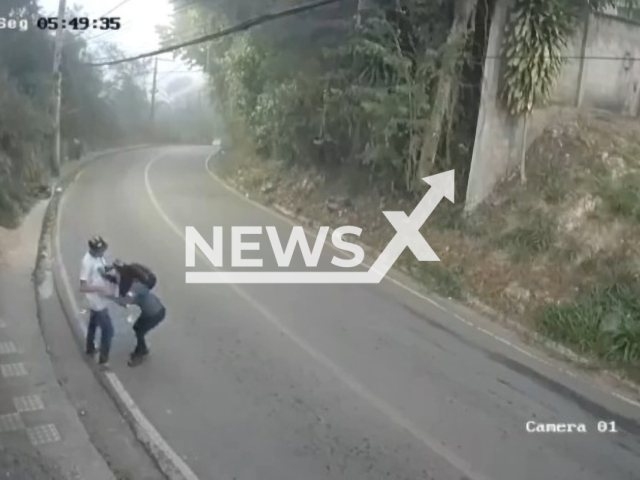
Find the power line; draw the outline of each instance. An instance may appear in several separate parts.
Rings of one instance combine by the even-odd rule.
[[[132,20],[125,23],[120,29],[116,30],[110,30],[90,37],[86,39],[87,42],[93,40],[119,32],[120,32],[129,28],[140,21],[147,21],[143,18],[137,18]],[[173,10],[172,15],[179,13],[203,1],[204,0],[192,0],[192,1],[178,8]],[[124,3],[131,0],[126,0],[122,3]]]
[[[121,2],[116,5],[108,11],[98,16],[101,17],[105,17],[113,12],[122,6],[131,1],[132,0],[122,0]],[[86,41],[88,41],[94,38],[102,36],[105,34],[113,32],[114,31],[109,31],[102,34],[100,34],[96,36],[86,39]],[[88,32],[89,31],[88,29],[78,33],[75,38],[78,38]]]
[[[121,28],[116,30],[108,30],[106,31],[90,37],[84,40],[87,42],[118,32],[125,30],[135,23],[135,21],[130,21],[123,24]]]
[[[554,58],[559,58],[565,60],[607,60],[620,61],[624,60],[629,61],[639,61],[640,57],[618,56],[599,56],[585,55],[581,56],[579,55],[575,56],[569,55],[560,55]],[[482,57],[481,61],[488,59],[502,59],[507,58],[503,55],[489,55]],[[523,56],[521,57],[508,57],[511,58],[526,58]],[[545,55],[543,58],[551,58]]]
[[[114,65],[136,60],[174,51],[178,49],[217,39],[231,34],[246,30],[255,26],[288,16],[290,16],[314,9],[323,6],[344,1],[342,0],[320,0],[320,1],[270,14],[265,14],[240,23],[234,26],[181,43],[150,52],[122,59],[104,62],[90,63],[83,63],[84,65],[97,67],[102,66]]]
[[[164,53],[168,53],[179,49],[217,39],[231,34],[250,29],[255,26],[285,17],[290,16],[323,6],[339,2],[344,0],[323,0],[269,14],[264,14],[211,34],[204,35],[191,40],[134,56],[116,60],[92,62],[82,62],[83,65],[97,67],[115,65],[158,55]],[[633,61],[640,60],[640,57],[618,56],[578,56],[562,55],[558,58],[565,59],[588,60],[618,60]],[[504,55],[486,55],[481,60],[490,59],[503,59]],[[200,0],[197,0],[182,7],[174,12],[175,14],[180,10],[191,6]]]
[[[130,1],[132,0],[123,0],[107,12],[101,15],[100,16],[100,17],[104,17],[108,15],[114,11]]]

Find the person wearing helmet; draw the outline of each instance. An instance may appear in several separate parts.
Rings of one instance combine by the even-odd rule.
[[[109,314],[107,297],[113,294],[113,288],[105,277],[107,266],[104,255],[108,247],[107,243],[101,236],[94,236],[88,242],[88,251],[82,259],[80,275],[80,292],[84,293],[90,311],[86,342],[86,354],[92,356],[96,354],[95,340],[96,330],[100,327],[101,335],[99,365],[104,367],[108,365],[111,343],[114,333],[112,322]]]

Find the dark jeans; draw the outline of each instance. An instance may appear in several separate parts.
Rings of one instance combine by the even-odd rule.
[[[164,320],[167,311],[164,308],[156,314],[151,316],[148,316],[141,314],[133,325],[133,329],[136,335],[137,344],[133,353],[135,355],[143,355],[148,354],[148,348],[145,339],[146,334]]]
[[[86,349],[87,353],[92,354],[95,350],[95,341],[96,329],[100,327],[101,333],[100,356],[100,361],[104,362],[108,361],[114,331],[111,319],[108,310],[104,309],[105,310],[97,311],[91,310],[90,315],[86,341]]]

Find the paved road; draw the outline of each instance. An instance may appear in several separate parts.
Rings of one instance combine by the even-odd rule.
[[[211,150],[197,146],[134,151],[97,162],[87,168],[66,194],[62,205],[61,234],[63,260],[71,275],[78,271],[87,236],[100,231],[110,240],[113,253],[126,260],[138,260],[153,266],[159,277],[158,289],[170,312],[167,321],[150,338],[153,352],[146,366],[128,370],[124,359],[134,344],[122,310],[113,309],[118,322],[113,367],[136,402],[165,439],[201,479],[276,480],[363,479],[508,480],[583,480],[640,478],[640,452],[638,411],[596,388],[526,356],[459,321],[386,281],[379,285],[185,285],[184,241],[174,229],[193,225],[204,235],[215,225],[275,225],[284,233],[291,227],[222,187],[206,173],[204,161]],[[526,433],[527,421],[547,423],[584,422],[590,432],[556,434]],[[615,421],[619,433],[597,433],[598,420]]]

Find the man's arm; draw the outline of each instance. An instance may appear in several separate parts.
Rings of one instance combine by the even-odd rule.
[[[124,297],[119,297],[111,295],[110,294],[107,298],[110,300],[123,307],[136,303],[135,299],[136,300],[135,296],[129,295],[128,295]]]
[[[92,293],[105,294],[107,290],[103,287],[97,286],[92,286],[88,284],[85,280],[81,280],[80,283],[80,287],[79,291],[82,293]]]

